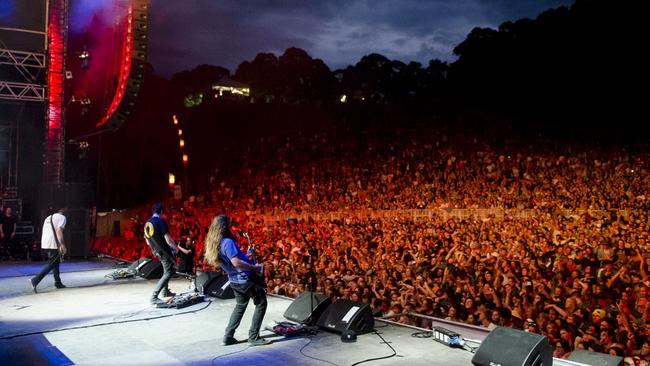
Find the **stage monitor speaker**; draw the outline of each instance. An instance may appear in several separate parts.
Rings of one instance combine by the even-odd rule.
[[[137,273],[138,271],[138,267],[144,263],[145,262],[151,261],[151,258],[142,257],[144,258],[140,258],[137,260],[132,262],[127,269],[127,271],[133,273]]]
[[[157,279],[162,277],[163,273],[163,268],[162,264],[158,261],[153,260],[149,258],[145,258],[140,263],[137,268],[137,275],[142,277],[146,279]]]
[[[221,274],[217,276],[210,279],[204,284],[203,289],[203,294],[223,299],[231,299],[235,297],[234,292],[231,287],[227,275]]]
[[[337,300],[327,308],[319,318],[317,323],[318,327],[327,330],[341,333],[345,330],[351,330],[358,334],[370,332],[374,329],[374,319],[370,305],[349,300]]]
[[[623,357],[602,353],[586,351],[587,350],[575,349],[567,359],[567,360],[580,363],[592,366],[624,366],[624,361]]]
[[[209,271],[204,271],[198,270],[196,271],[195,282],[195,286],[196,290],[200,292],[202,294],[204,294],[204,289],[207,282],[212,279],[221,275],[223,273],[219,272]]]
[[[317,293],[306,291],[292,302],[283,315],[286,319],[305,324],[314,325],[325,310],[327,308],[332,304],[332,300],[327,296]]]
[[[472,364],[478,366],[489,366],[493,365],[510,366],[552,366],[553,361],[552,354],[552,349],[547,337],[535,333],[531,333],[504,327],[497,327],[491,331],[483,341],[472,359]]]

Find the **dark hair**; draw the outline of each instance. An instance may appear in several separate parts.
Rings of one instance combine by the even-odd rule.
[[[152,213],[160,215],[164,211],[164,207],[162,203],[158,202],[158,203],[153,204],[152,209]]]

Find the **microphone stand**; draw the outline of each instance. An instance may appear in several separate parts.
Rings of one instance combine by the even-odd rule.
[[[308,249],[309,257],[309,273],[310,281],[309,285],[310,295],[310,323],[314,321],[312,318],[314,310],[314,300],[316,288],[316,274],[314,268],[314,259],[318,254],[316,248],[312,245],[308,241],[302,230],[298,230],[301,236],[304,243]]]

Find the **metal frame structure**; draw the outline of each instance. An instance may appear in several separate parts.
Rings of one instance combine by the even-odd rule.
[[[39,75],[46,66],[46,55],[41,53],[26,52],[6,49],[0,49],[0,65],[8,65],[13,67],[22,76],[23,80],[19,82],[6,81],[0,80],[0,99],[19,101],[29,101],[44,102],[46,86],[37,82]]]
[[[5,81],[0,81],[0,99],[19,101],[28,101],[43,102],[45,99],[45,86],[38,84],[17,83]]]
[[[7,49],[5,43],[0,41],[0,45],[4,46],[0,51],[0,67],[15,77],[11,80],[0,80],[0,100],[5,100],[25,103],[30,102],[45,103],[47,87],[44,83],[44,78],[40,77],[46,69],[46,55],[41,53]],[[19,151],[18,146],[20,135],[20,118],[22,109],[17,118],[8,125],[0,126],[0,133],[6,134],[7,138],[6,148],[0,149],[0,154],[4,154],[7,158],[7,169],[2,172],[0,178],[0,188],[7,197],[18,198],[18,181]],[[21,29],[11,29],[3,28],[4,31],[28,32],[43,35],[45,40],[47,35],[43,32],[32,31]]]

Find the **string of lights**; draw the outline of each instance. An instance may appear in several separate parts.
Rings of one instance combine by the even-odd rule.
[[[187,153],[185,149],[186,145],[185,139],[182,128],[181,129],[181,124],[177,115],[173,115],[172,118],[173,125],[177,128],[178,141],[181,161],[185,172],[186,177],[187,175],[187,167],[189,162],[189,158]],[[176,176],[170,172],[169,177],[168,183],[170,188],[174,188],[176,185]],[[187,189],[187,187],[184,188]]]

